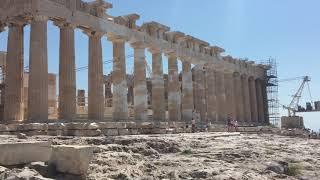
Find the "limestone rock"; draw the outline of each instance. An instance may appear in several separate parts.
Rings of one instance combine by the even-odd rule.
[[[0,165],[8,166],[12,165],[16,165],[25,164],[38,161],[42,161],[45,162],[49,160],[51,152],[51,143],[47,142],[25,142],[23,143],[6,143],[0,144]]]
[[[66,173],[76,175],[85,175],[87,172],[88,167],[93,155],[93,148],[89,146],[73,146],[64,145],[60,146],[54,146],[52,149],[52,154],[49,163],[50,166],[55,166],[56,170],[61,173]]]
[[[22,133],[18,133],[17,136],[18,139],[28,139],[26,135],[27,134]]]

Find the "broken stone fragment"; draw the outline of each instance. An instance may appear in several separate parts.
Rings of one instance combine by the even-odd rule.
[[[65,173],[74,175],[78,175],[82,176],[86,174],[89,166],[89,164],[93,156],[93,147],[89,146],[78,146],[62,145],[60,146],[53,146],[52,149],[52,154],[49,162],[49,166],[53,166],[55,167],[57,172],[61,173]]]

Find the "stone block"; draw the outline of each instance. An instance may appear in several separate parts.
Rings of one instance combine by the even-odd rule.
[[[51,166],[55,167],[57,172],[64,173],[66,173],[76,175],[85,175],[87,172],[89,165],[90,162],[93,156],[93,147],[87,146],[75,146],[64,145],[60,146],[53,146],[52,149],[52,153],[49,162],[49,166]]]
[[[119,129],[118,132],[119,130],[119,135],[130,135],[131,134],[129,130],[130,129]]]
[[[47,142],[25,142],[21,143],[6,143],[0,144],[0,165],[10,166],[11,165],[17,165],[29,163],[39,161],[47,162],[50,158],[51,150],[51,143]]]
[[[118,129],[103,129],[102,131],[105,136],[118,136],[119,134]]]

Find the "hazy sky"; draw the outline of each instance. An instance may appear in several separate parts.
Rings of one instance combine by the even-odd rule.
[[[115,16],[136,13],[140,15],[139,25],[145,22],[156,21],[171,27],[171,30],[178,30],[196,37],[205,40],[211,44],[220,46],[226,49],[226,53],[235,57],[246,58],[259,62],[270,57],[276,58],[278,62],[278,69],[279,79],[282,79],[307,75],[311,76],[312,80],[310,84],[313,101],[320,100],[320,21],[319,0],[215,0],[202,0],[200,1],[192,0],[109,0],[115,7],[108,13]],[[58,73],[59,42],[59,30],[49,22],[48,38],[49,50],[49,72]],[[88,49],[87,38],[81,31],[76,31],[76,55],[77,67],[87,66]],[[279,93],[280,103],[287,105],[291,99],[290,95],[294,94],[301,82],[299,81],[294,81],[280,84]],[[316,129],[320,129],[320,113],[310,113],[305,116],[307,126]],[[77,87],[87,89],[87,71],[81,71],[77,73]],[[112,59],[112,53],[111,44],[104,37],[103,42],[103,54],[104,60],[108,60]],[[25,29],[25,61],[28,62],[28,49],[29,29],[28,25]],[[0,50],[6,50],[6,41],[7,33],[0,33]],[[308,94],[304,93],[301,104],[305,105],[305,101],[310,101]],[[132,57],[127,60],[128,70],[132,71]],[[112,64],[106,64],[103,70],[107,73],[111,70]],[[127,46],[127,55],[132,55],[132,49]],[[148,61],[150,62],[150,57],[147,52]]]

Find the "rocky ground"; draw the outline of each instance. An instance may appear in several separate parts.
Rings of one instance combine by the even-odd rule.
[[[316,179],[320,179],[320,140],[316,140],[301,138],[294,138],[268,134],[258,135],[254,134],[246,135],[233,134],[227,137],[220,137],[220,133],[198,133],[196,134],[156,135],[124,136],[120,137],[103,137],[89,138],[67,137],[28,137],[28,139],[37,140],[50,140],[54,144],[74,144],[93,145],[95,154],[88,171],[88,179],[94,180],[95,179]],[[7,169],[0,166],[0,177],[9,177],[10,173],[22,177],[24,171],[28,170],[33,173],[33,178],[42,176],[36,171],[21,167],[21,169]],[[0,136],[0,142],[20,141],[15,137],[11,136]]]

